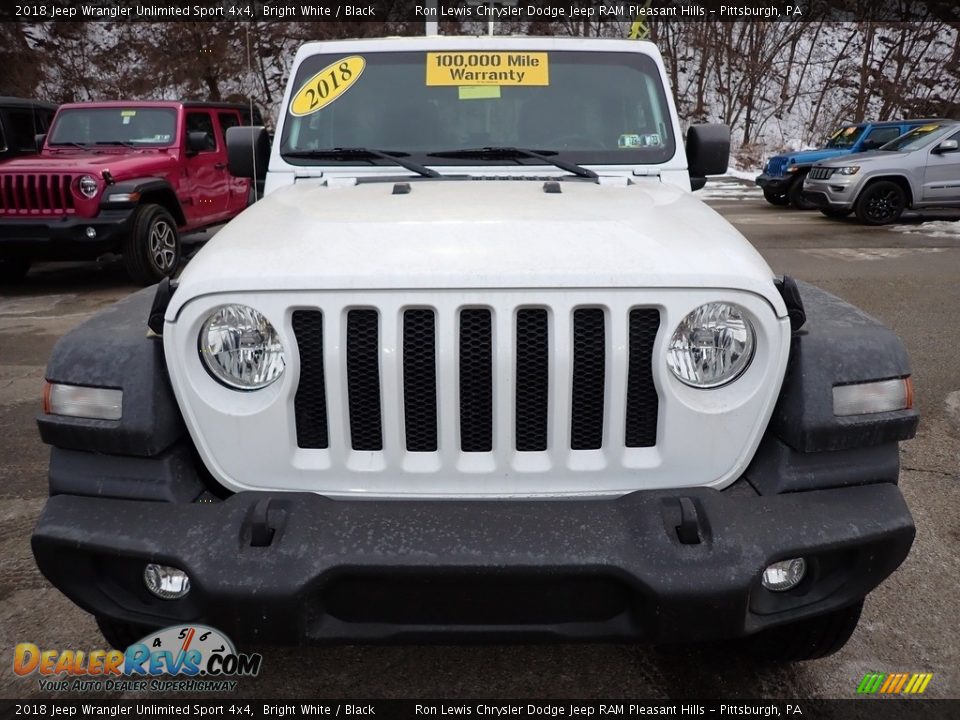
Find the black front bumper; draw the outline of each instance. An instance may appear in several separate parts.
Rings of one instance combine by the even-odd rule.
[[[786,193],[793,177],[789,175],[781,176],[770,176],[765,173],[760,175],[755,179],[755,183],[763,189],[776,194],[782,194]]]
[[[131,207],[100,211],[96,217],[86,218],[74,216],[0,216],[0,258],[16,257],[37,260],[91,260],[105,253],[119,250],[123,237],[130,233],[134,211]],[[94,238],[88,237],[88,227],[95,231]]]
[[[569,639],[639,638],[658,642],[732,638],[858,602],[904,561],[916,531],[898,487],[882,484],[760,497],[738,483],[734,490],[641,491],[615,500],[500,501],[335,501],[314,494],[245,492],[216,503],[164,503],[59,495],[49,499],[32,538],[34,554],[44,575],[78,605],[92,613],[159,627],[183,621],[210,623],[237,640],[279,644],[332,641],[540,638]],[[142,573],[147,561],[177,566],[189,572],[192,588],[186,599],[157,600],[143,588]],[[798,556],[808,558],[808,578],[791,592],[773,593],[760,587],[761,570],[771,562]],[[687,498],[687,533],[693,507],[695,545],[679,541],[680,497]]]

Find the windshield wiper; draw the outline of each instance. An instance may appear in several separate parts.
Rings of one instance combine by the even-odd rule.
[[[66,142],[51,142],[47,144],[51,147],[64,147],[68,146],[75,147],[81,149],[86,150],[90,148],[89,144],[82,143],[78,142],[68,141]]]
[[[444,177],[441,173],[414,162],[402,159],[400,156],[408,153],[390,152],[362,147],[337,148],[302,150],[293,150],[281,152],[282,157],[328,159],[346,159],[360,157],[384,159],[422,176],[434,178]]]
[[[529,149],[503,146],[501,147],[489,147],[443,151],[429,153],[428,156],[442,157],[446,158],[517,159],[526,157],[536,159],[555,166],[577,176],[596,180],[599,176],[594,171],[576,164],[549,156],[556,155],[557,151],[547,150],[539,151]]]
[[[107,146],[118,145],[130,148],[134,148],[138,146],[130,142],[119,140],[114,140],[110,141],[98,141],[94,143],[94,145],[101,146]]]

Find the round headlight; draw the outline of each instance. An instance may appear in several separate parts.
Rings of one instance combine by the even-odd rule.
[[[732,304],[720,302],[712,302],[700,306],[687,315],[675,330],[669,344],[666,363],[676,378],[687,385],[698,388],[714,388],[730,382],[743,373],[752,359],[755,343],[755,331],[742,309]]]
[[[90,199],[94,198],[97,194],[98,190],[98,185],[96,181],[92,176],[84,175],[78,180],[78,187],[81,194]]]
[[[199,349],[201,358],[213,377],[228,387],[240,390],[255,390],[265,388],[281,376],[285,368],[282,343],[275,329],[263,315],[253,308],[244,305],[232,304],[218,307],[203,324],[199,338]]]

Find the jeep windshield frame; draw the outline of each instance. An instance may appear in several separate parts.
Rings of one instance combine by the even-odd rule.
[[[864,124],[860,125],[851,125],[843,126],[830,136],[824,146],[825,149],[849,149],[853,148],[865,132],[867,125]]]
[[[114,106],[72,107],[62,109],[57,115],[47,141],[48,147],[105,147],[110,145],[131,148],[169,147],[177,142],[177,110],[173,107],[139,106],[133,104],[129,106]]]
[[[388,165],[389,159],[340,157],[310,158],[305,151],[345,147],[373,147],[392,155],[398,153],[416,164],[435,166],[551,165],[534,154],[511,154],[467,159],[450,150],[492,147],[533,148],[574,165],[660,165],[673,160],[677,149],[672,112],[656,60],[643,53],[616,51],[501,51],[492,49],[435,53],[431,50],[319,54],[308,57],[297,67],[279,139],[279,153],[290,165]],[[546,55],[548,66],[546,84],[441,85],[427,84],[427,65],[438,55]],[[337,64],[358,56],[364,58],[363,72],[331,101],[310,112],[296,115],[291,109],[298,94]]]

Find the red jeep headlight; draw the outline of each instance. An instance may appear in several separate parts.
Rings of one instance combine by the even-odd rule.
[[[77,185],[78,190],[81,195],[89,199],[95,198],[99,190],[99,186],[95,178],[89,175],[84,175],[79,178]]]

